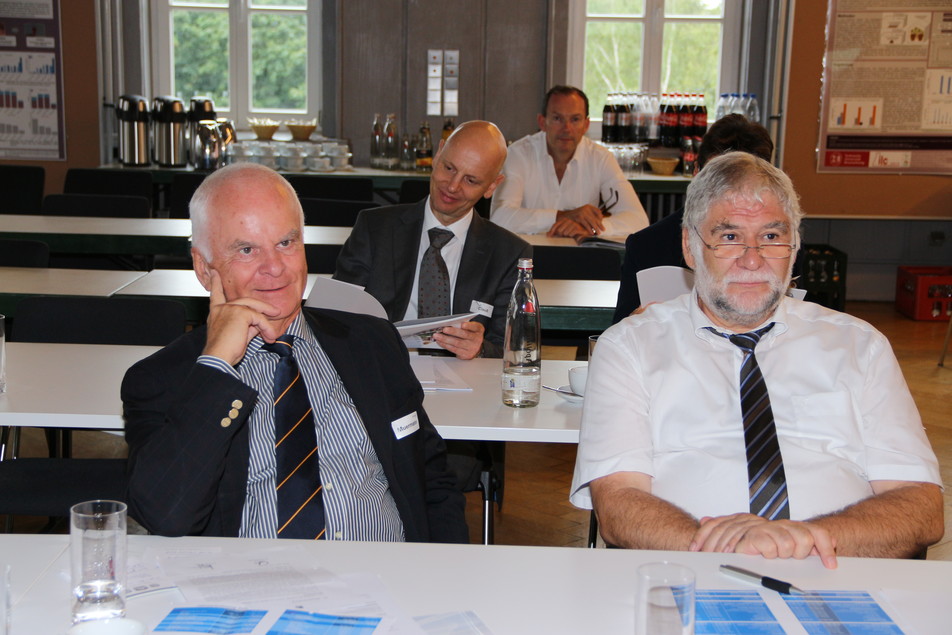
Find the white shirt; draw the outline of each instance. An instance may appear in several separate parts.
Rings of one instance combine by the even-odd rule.
[[[617,201],[610,209],[611,216],[604,217],[605,236],[626,236],[648,226],[648,218],[634,190],[622,172],[610,151],[583,136],[560,182],[557,177],[553,158],[548,154],[545,133],[540,132],[524,137],[510,145],[503,171],[505,178],[494,192],[491,209],[491,221],[515,233],[528,234],[546,233],[555,222],[558,211],[569,210],[588,204],[599,206],[600,199],[607,204]]]
[[[427,212],[424,216],[415,272],[408,305],[403,320],[418,319],[418,294],[420,267],[424,255],[430,244],[428,232],[430,228],[439,227],[453,232],[454,237],[443,246],[440,252],[447,266],[450,288],[450,312],[451,314],[455,292],[455,286],[463,249],[468,231],[472,221],[472,209],[464,216],[449,226],[442,225],[437,219],[430,206],[429,196],[426,203]]]
[[[588,376],[578,452],[570,499],[578,507],[591,508],[590,481],[617,472],[639,472],[653,476],[651,493],[699,518],[749,511],[746,459],[738,385],[743,352],[728,340],[705,329],[712,324],[699,308],[695,292],[665,303],[650,305],[643,314],[627,318],[601,334]],[[828,310],[814,303],[785,298],[771,320],[776,325],[762,337],[755,352],[768,388],[787,479],[791,519],[802,520],[840,509],[872,494],[869,480],[915,481],[941,484],[937,461],[923,430],[921,420],[887,339],[869,324],[845,314]]]

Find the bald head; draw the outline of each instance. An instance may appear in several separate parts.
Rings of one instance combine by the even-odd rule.
[[[206,259],[211,260],[210,245],[211,226],[216,216],[229,210],[231,203],[229,199],[242,200],[250,194],[270,192],[278,205],[287,206],[300,216],[303,226],[303,212],[296,193],[291,185],[280,174],[269,168],[255,163],[237,163],[222,168],[212,173],[204,179],[189,203],[189,214],[191,221],[193,246],[199,250]]]
[[[433,162],[433,171],[430,181],[430,207],[437,219],[444,225],[449,225],[464,217],[481,197],[489,198],[503,178],[501,173],[507,154],[505,138],[494,124],[484,121],[470,121],[462,124],[440,145]]]

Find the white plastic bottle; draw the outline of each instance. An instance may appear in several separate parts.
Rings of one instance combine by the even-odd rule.
[[[756,94],[751,92],[748,105],[747,106],[747,112],[746,116],[749,121],[759,123],[761,114]]]
[[[537,406],[540,398],[541,384],[541,325],[538,298],[533,282],[532,273],[533,266],[531,258],[521,258],[518,262],[518,279],[513,289],[507,312],[505,335],[503,346],[503,370],[501,380],[502,400],[505,405],[520,408]]]

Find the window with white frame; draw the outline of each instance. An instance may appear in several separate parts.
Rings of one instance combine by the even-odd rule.
[[[740,41],[742,0],[570,0],[568,67],[568,83],[581,87],[589,97],[593,119],[598,117],[608,94],[613,92],[678,93],[704,93],[707,106],[712,112],[719,93],[737,91],[739,57],[745,49]]]
[[[156,93],[179,96],[187,103],[192,96],[203,96],[212,98],[218,113],[231,117],[239,127],[244,127],[248,117],[291,117],[301,119],[318,118],[321,106],[320,81],[320,0],[153,0],[154,65],[153,69]]]

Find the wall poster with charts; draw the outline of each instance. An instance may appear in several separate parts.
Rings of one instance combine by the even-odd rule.
[[[820,115],[820,137],[818,141],[818,172],[837,173],[853,172],[868,173],[952,174],[952,0],[829,0]]]
[[[64,127],[62,61],[59,0],[0,0],[0,159],[45,160],[65,160],[65,134]]]

